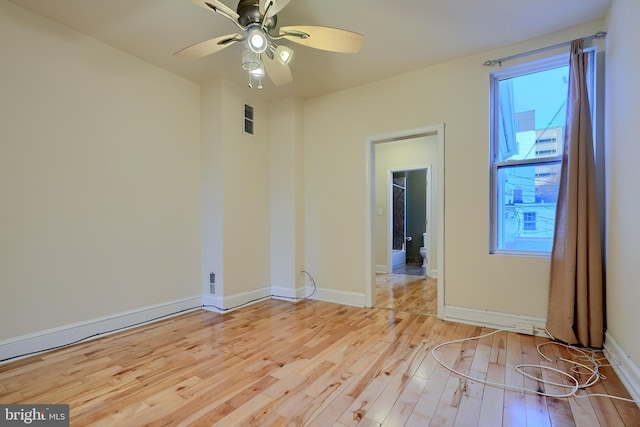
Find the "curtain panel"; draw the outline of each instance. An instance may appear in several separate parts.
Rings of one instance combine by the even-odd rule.
[[[552,247],[547,320],[547,330],[556,339],[569,344],[578,344],[586,347],[601,348],[604,340],[604,297],[601,247],[597,205],[592,122],[587,84],[588,54],[583,52],[583,39],[572,41],[570,62],[567,119],[554,234],[554,243]]]

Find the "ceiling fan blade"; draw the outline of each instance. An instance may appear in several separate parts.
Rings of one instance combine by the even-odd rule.
[[[267,17],[271,17],[277,14],[289,4],[291,0],[259,0],[259,9],[260,13],[264,15],[267,8],[268,2],[273,2],[273,4],[269,10]]]
[[[182,49],[174,53],[175,56],[184,59],[196,59],[215,53],[240,40],[241,36],[238,34],[229,34],[201,42],[200,42]]]
[[[281,63],[276,60],[271,58],[266,55],[262,55],[263,63],[266,71],[269,77],[276,86],[283,85],[292,82],[292,74],[290,69],[288,66]]]
[[[238,13],[218,0],[191,0],[191,2],[208,10],[213,10],[224,15],[237,21],[239,17]]]
[[[357,53],[360,49],[363,42],[364,36],[357,33],[345,30],[328,27],[318,26],[289,26],[280,28],[280,34],[286,39],[305,46],[328,51],[346,53]]]

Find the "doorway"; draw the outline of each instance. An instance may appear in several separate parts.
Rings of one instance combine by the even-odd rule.
[[[430,258],[431,226],[430,213],[432,209],[431,202],[431,177],[432,165],[410,169],[389,170],[389,203],[388,208],[389,214],[389,240],[388,254],[390,261],[385,271],[391,273],[425,276],[430,273]],[[378,266],[375,271],[382,272]],[[382,219],[380,214],[375,219]],[[424,161],[430,161],[426,156]],[[377,189],[376,194],[381,193]]]
[[[385,193],[390,189],[394,171],[421,170],[429,171],[432,177],[428,182],[431,189],[431,209],[426,209],[431,218],[424,220],[431,229],[429,243],[429,255],[427,259],[432,264],[426,271],[429,276],[437,280],[437,314],[442,317],[444,313],[445,288],[444,263],[444,125],[435,126],[370,137],[366,139],[366,171],[367,177],[366,194],[367,212],[365,220],[366,224],[365,248],[366,258],[366,304],[370,307],[375,306],[376,288],[376,273],[387,272],[392,264],[391,255],[391,232],[387,230],[391,228],[387,204],[380,201],[387,201],[391,196],[380,194],[378,182],[382,179],[386,181]],[[380,160],[384,155],[399,166],[390,166],[381,164]],[[427,154],[428,158],[420,157]]]

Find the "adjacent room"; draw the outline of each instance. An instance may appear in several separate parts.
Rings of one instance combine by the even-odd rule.
[[[1,0],[0,13],[0,404],[6,417],[58,404],[70,425],[567,425],[634,426],[640,424],[640,345],[636,254],[640,251],[638,146],[634,122],[640,115],[640,61],[633,46],[639,38],[640,3],[634,0],[447,2],[413,0],[400,2],[281,0],[113,0]],[[586,161],[590,172],[572,172],[579,159]],[[589,188],[573,184],[584,176]],[[587,287],[559,287],[571,281]]]

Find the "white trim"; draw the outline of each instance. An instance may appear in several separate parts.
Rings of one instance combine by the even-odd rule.
[[[389,273],[389,271],[387,265],[376,264],[375,269],[375,273]]]
[[[204,310],[212,311],[220,313],[224,312],[218,308],[224,308],[224,300],[222,297],[216,296],[210,294],[206,294],[202,296],[202,302]]]
[[[609,362],[625,387],[629,393],[636,402],[640,402],[640,368],[624,350],[613,336],[607,331],[605,333],[604,352]],[[636,404],[640,407],[640,403]]]
[[[203,304],[205,309],[217,312],[225,312],[251,304],[271,297],[271,288],[267,287],[257,289],[223,297],[203,296]]]
[[[310,299],[326,302],[359,307],[365,307],[365,301],[366,299],[364,294],[327,289],[318,288],[315,293]]]
[[[518,327],[517,332],[546,336],[546,334],[535,332],[534,329],[544,330],[546,323],[546,319],[537,317],[506,313],[452,306],[445,306],[444,320],[449,321],[496,329],[511,328]]]
[[[222,298],[221,297],[203,296],[203,308],[218,313],[227,312],[271,298],[294,303],[299,302],[292,298],[302,299],[311,292],[311,288],[307,286],[308,287],[296,289],[295,293],[289,288],[282,288],[274,287],[255,290]],[[316,288],[315,293],[308,299],[359,307],[364,307],[365,299],[364,294],[353,293],[329,289]],[[278,295],[282,297],[281,299],[272,295]]]
[[[62,326],[0,341],[0,360],[11,358],[15,362],[15,358],[40,352],[86,339],[95,339],[128,328],[152,321],[162,317],[180,314],[193,309],[200,309],[202,305],[202,295],[140,308],[128,311]]]
[[[295,301],[303,298],[309,293],[313,290],[313,286],[299,287],[296,289],[272,286],[271,289],[271,293],[272,297],[276,299],[280,299],[286,301]]]
[[[425,264],[426,266],[425,271],[429,272],[435,268],[432,262],[432,235],[433,231],[432,222],[433,215],[432,214],[433,206],[432,202],[433,198],[432,196],[433,190],[433,165],[429,163],[429,167],[426,171],[426,181],[427,179],[426,188],[426,216],[427,226],[426,224],[427,241],[424,246],[426,251],[426,260]]]
[[[254,300],[268,298],[271,294],[270,287],[264,287],[257,289],[248,291],[224,297],[223,302],[224,306],[220,308],[236,307],[240,305],[244,305]]]
[[[237,294],[226,297],[222,297],[209,295],[203,295],[203,308],[217,313],[225,313],[272,298],[279,300],[296,303],[305,298],[312,290],[312,286],[300,287],[294,290],[290,288],[271,286],[273,287],[266,287]]]
[[[271,286],[270,294],[275,297],[277,295],[283,297],[286,299],[291,299],[298,298],[300,294],[301,289],[297,289],[287,288],[283,287]]]

